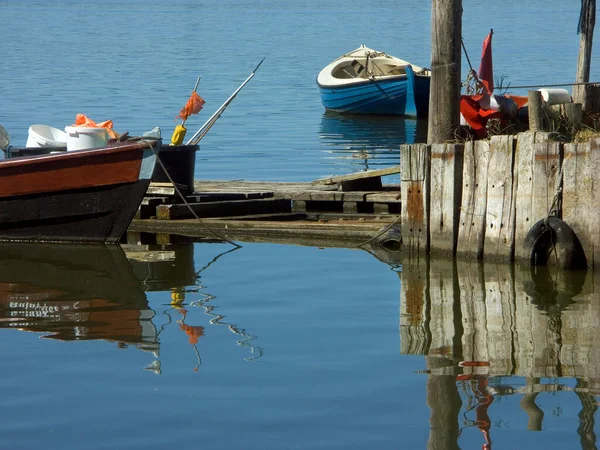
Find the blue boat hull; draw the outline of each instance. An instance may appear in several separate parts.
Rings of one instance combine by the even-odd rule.
[[[323,106],[328,110],[345,113],[420,116],[426,116],[428,112],[430,77],[419,76],[414,74],[411,70],[407,70],[408,76],[401,76],[394,78],[388,78],[384,80],[367,80],[363,82],[333,87],[318,85]]]

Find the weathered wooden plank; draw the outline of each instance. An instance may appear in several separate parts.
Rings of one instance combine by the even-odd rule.
[[[430,233],[431,251],[452,256],[456,253],[463,181],[463,164],[464,146],[459,144],[432,144],[431,149],[431,164]]]
[[[278,199],[258,199],[256,200],[240,200],[216,202],[167,205],[158,205],[156,211],[156,218],[160,220],[167,220],[186,219],[195,218],[194,213],[198,218],[213,217],[223,217],[257,214],[291,212],[292,206],[290,200]]]
[[[371,178],[379,178],[383,176],[395,174],[399,174],[401,171],[400,165],[390,167],[381,169],[363,171],[340,176],[327,177],[322,179],[315,180],[310,184],[315,185],[330,185],[343,182],[357,180],[361,180]]]
[[[524,239],[531,228],[537,221],[548,216],[558,195],[559,178],[562,159],[562,147],[560,143],[556,142],[535,143],[535,133],[523,133],[518,136],[515,154],[515,180],[517,187],[516,191],[517,195],[515,218],[515,258],[524,261],[530,257],[523,245]]]
[[[460,213],[457,249],[457,254],[479,258],[483,258],[485,236],[487,201],[487,180],[490,157],[490,145],[488,140],[480,140],[466,143],[464,151],[462,200]]]
[[[484,247],[485,257],[497,260],[510,261],[514,259],[515,208],[513,176],[514,136],[510,135],[498,135],[492,137],[490,147],[490,158],[487,183],[487,196],[486,227]]]
[[[600,172],[600,139],[595,139],[587,143],[575,144],[565,144],[564,149],[563,176],[563,219],[575,232],[582,244],[589,267],[596,268],[600,266],[600,211],[598,207],[600,200],[600,193],[595,185],[595,180]]]
[[[429,206],[430,170],[429,147],[424,144],[405,144],[400,147],[402,166],[401,182],[402,218],[402,224],[403,244],[408,252],[429,252]]]
[[[360,191],[371,190],[376,191],[381,189],[383,185],[382,182],[381,177],[372,177],[363,179],[342,181],[338,183],[338,190],[343,192]]]

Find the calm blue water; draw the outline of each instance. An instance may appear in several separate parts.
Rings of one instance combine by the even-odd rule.
[[[0,247],[0,357],[3,362],[0,433],[5,448],[157,448],[184,446],[218,449],[481,448],[488,432],[495,448],[595,448],[599,345],[596,334],[599,301],[588,276],[583,288],[540,294],[530,279],[502,266],[485,268],[484,283],[473,290],[464,281],[478,278],[467,269],[417,270],[386,264],[365,251],[247,243],[233,252],[231,245],[198,243],[152,255],[163,263],[144,262],[145,255],[94,249]],[[138,135],[158,125],[169,139],[176,117],[200,75],[199,93],[208,103],[186,123],[191,136],[266,56],[258,72],[202,141],[196,168],[196,178],[301,181],[399,163],[398,145],[424,139],[426,124],[395,118],[351,118],[323,113],[315,83],[317,72],[332,59],[363,44],[428,67],[430,48],[430,1],[332,0],[325,2],[240,0],[91,2],[87,1],[1,2],[2,44],[0,123],[10,132],[13,146],[25,145],[29,125],[39,123],[64,128],[81,112],[98,121],[112,119],[116,130]],[[464,0],[463,36],[472,64],[477,66],[483,37],[494,28],[494,74],[514,86],[573,82],[578,48],[577,24],[580,2],[545,1],[485,3]],[[458,367],[461,361],[483,363],[478,367]],[[592,80],[599,81],[600,72],[592,65]]]

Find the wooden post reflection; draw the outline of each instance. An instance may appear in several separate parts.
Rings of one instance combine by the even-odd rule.
[[[528,422],[527,429],[531,431],[542,431],[542,424],[544,413],[535,402],[536,397],[539,395],[539,392],[535,392],[526,392],[519,403],[521,407],[527,414],[529,419]],[[528,387],[532,387],[540,384],[540,378],[535,378],[529,377],[525,380]]]
[[[596,449],[595,414],[598,407],[594,395],[600,395],[600,324],[600,296],[595,286],[600,285],[600,274],[589,272],[558,272],[553,269],[521,267],[499,263],[459,262],[422,259],[403,263],[400,328],[402,353],[424,354],[428,375],[426,385],[431,427],[428,449],[457,448],[459,412],[463,406],[456,383],[473,390],[466,410],[473,400],[479,418],[473,422],[490,440],[489,418],[481,420],[496,397],[521,393],[520,407],[528,415],[527,429],[533,431],[543,430],[544,412],[536,403],[540,393],[573,390],[582,405],[577,432],[583,449]],[[572,377],[578,381],[574,389],[567,383],[549,383],[540,379]],[[502,385],[490,381],[490,377],[506,377]],[[526,385],[520,380],[511,381],[511,377],[525,377]]]
[[[459,449],[458,440],[459,432],[458,419],[462,404],[456,382],[455,365],[452,360],[436,357],[426,356],[426,364],[429,373],[426,386],[427,398],[427,403],[430,409],[430,433],[427,449],[432,450],[448,450]]]

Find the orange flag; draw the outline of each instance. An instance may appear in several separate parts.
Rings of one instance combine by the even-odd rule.
[[[193,91],[185,106],[181,110],[179,114],[176,118],[181,118],[185,122],[190,115],[199,113],[205,103],[205,101],[194,91]]]

